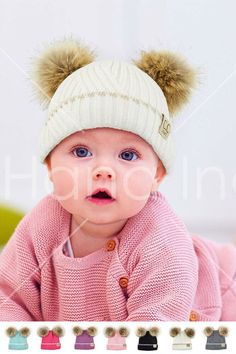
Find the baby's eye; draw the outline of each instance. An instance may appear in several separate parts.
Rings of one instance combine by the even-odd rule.
[[[135,151],[128,150],[126,151],[125,151],[120,154],[122,157],[123,158],[128,161],[136,160],[139,156]],[[83,147],[80,147],[76,148],[72,151],[75,156],[78,157],[88,157],[88,155],[86,154],[90,153],[92,155],[87,148]],[[134,156],[135,154],[137,158],[133,158]]]
[[[128,160],[126,161],[130,161],[135,160],[137,159],[133,159],[132,156],[136,155],[138,159],[139,157],[139,156],[136,152],[129,150],[123,152],[122,151],[121,156],[125,157],[123,158]]]
[[[76,157],[87,157],[87,153],[90,151],[86,148],[82,147],[77,147],[79,148],[76,148],[72,151],[73,153]]]

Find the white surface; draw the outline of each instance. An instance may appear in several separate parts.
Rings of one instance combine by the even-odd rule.
[[[213,0],[181,0],[175,1],[165,0],[100,0],[36,1],[24,0],[12,2],[1,0],[0,23],[0,91],[1,95],[0,134],[1,147],[0,152],[0,199],[29,210],[50,190],[45,167],[40,165],[37,159],[37,139],[46,114],[32,98],[32,90],[27,78],[31,57],[40,52],[42,45],[71,34],[96,49],[99,59],[115,58],[129,60],[139,57],[140,50],[157,49],[166,49],[182,52],[191,64],[201,68],[201,83],[191,102],[176,119],[176,130],[177,156],[174,171],[161,186],[161,190],[192,231],[223,241],[232,239],[236,234],[235,202],[236,184],[235,138],[236,126],[235,112],[236,66],[235,32],[236,28],[235,15],[236,3],[232,0],[226,2]],[[199,175],[205,169],[210,169],[200,182]],[[19,175],[15,180],[11,178],[9,187],[9,173]]]

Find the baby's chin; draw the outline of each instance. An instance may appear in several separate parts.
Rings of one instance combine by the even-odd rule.
[[[129,218],[137,214],[136,213],[123,213],[115,211],[107,210],[99,210],[95,212],[90,210],[85,209],[81,210],[82,209],[79,210],[73,210],[69,211],[73,216],[77,223],[78,224],[84,222],[82,221],[88,222],[91,224],[100,226],[103,225],[110,225],[114,224],[114,225],[118,223],[123,222],[125,223]]]
[[[110,211],[106,210],[97,211],[96,213],[85,209],[79,211],[73,210],[71,213],[74,217],[77,222],[79,221],[88,220],[86,221],[95,225],[103,225],[114,224],[122,220],[127,219],[126,215],[119,215],[115,212]]]
[[[68,212],[74,216],[77,220],[82,222],[83,220],[88,219],[91,223],[100,225],[113,223],[128,219],[138,214],[143,208],[148,200],[131,200],[133,199],[125,200],[122,204],[122,200],[117,201],[107,204],[97,204],[85,199],[86,200],[80,200],[68,199],[66,200],[58,200],[62,207]]]

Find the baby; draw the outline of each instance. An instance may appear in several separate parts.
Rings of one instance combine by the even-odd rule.
[[[142,52],[140,60],[130,63],[114,60],[95,61],[94,52],[74,39],[55,42],[34,61],[33,79],[42,103],[48,106],[48,114],[40,139],[40,159],[46,166],[54,191],[44,198],[22,219],[0,256],[0,321],[203,321],[236,320],[236,289],[235,285],[236,267],[236,249],[230,245],[220,245],[189,233],[184,225],[158,190],[159,185],[172,166],[174,154],[171,118],[187,101],[196,81],[196,73],[181,56],[167,52]]]

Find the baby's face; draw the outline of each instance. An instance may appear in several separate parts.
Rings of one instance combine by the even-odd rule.
[[[79,215],[84,218],[88,218],[95,223],[105,223],[128,218],[136,214],[143,208],[146,203],[151,191],[157,189],[157,182],[160,182],[165,173],[165,169],[150,145],[140,137],[130,132],[109,128],[96,128],[77,132],[64,139],[60,144],[55,147],[47,160],[47,165],[50,178],[53,183],[54,189],[53,194],[65,209],[74,215]],[[87,197],[92,195],[94,191],[101,188],[102,189],[106,188],[115,200],[107,204],[97,204],[90,201]]]

